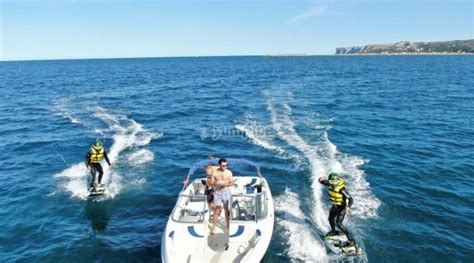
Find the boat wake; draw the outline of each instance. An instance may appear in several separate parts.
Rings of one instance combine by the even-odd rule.
[[[279,155],[284,155],[285,153],[284,149],[274,144],[267,138],[269,131],[267,126],[263,126],[258,123],[252,115],[247,115],[243,123],[239,123],[235,125],[235,128],[244,133],[249,140],[255,144],[268,150],[273,151]]]
[[[300,207],[301,207],[300,201],[297,194],[288,189],[286,189],[284,193],[275,199],[275,211],[283,214],[282,218],[277,218],[277,224],[283,227],[284,230],[285,240],[289,240],[289,245],[286,254],[296,261],[309,262],[320,262],[327,261],[325,248],[320,239],[318,238],[316,233],[312,233],[312,228],[309,224],[307,219]]]
[[[311,124],[311,141],[303,137],[298,130],[300,128],[292,113],[293,110],[287,102],[277,97],[272,97],[267,93],[263,93],[267,100],[267,109],[270,119],[270,125],[273,131],[267,135],[258,134],[253,128],[254,123],[250,122],[236,125],[237,129],[244,131],[253,143],[278,154],[289,155],[292,149],[296,151],[296,157],[291,157],[299,168],[303,162],[310,172],[309,177],[311,184],[311,194],[312,198],[310,215],[305,216],[301,209],[298,195],[288,190],[279,199],[277,207],[286,213],[280,224],[287,230],[289,237],[289,255],[296,260],[321,259],[325,254],[324,244],[319,237],[303,237],[298,234],[305,232],[305,235],[312,235],[311,226],[303,221],[296,221],[286,220],[287,216],[294,218],[309,218],[314,224],[320,233],[325,233],[329,230],[328,215],[329,205],[324,195],[325,191],[324,186],[317,181],[319,177],[326,176],[331,172],[337,172],[342,174],[354,199],[355,204],[348,218],[364,219],[376,217],[380,202],[371,192],[369,183],[365,179],[365,173],[360,168],[366,161],[359,157],[339,152],[336,146],[328,139],[328,131],[332,120],[322,119],[310,122],[303,120],[305,125]],[[315,243],[310,250],[301,245],[302,238],[307,239],[306,242]],[[351,225],[351,229],[357,230],[357,225]]]
[[[109,113],[107,110],[101,107],[92,107],[88,109],[94,118],[106,124],[107,129],[93,129],[97,135],[107,136],[109,132],[113,142],[107,152],[112,165],[111,169],[107,164],[103,164],[104,172],[104,176],[102,180],[107,186],[108,190],[106,193],[106,198],[113,198],[121,192],[127,184],[135,185],[140,182],[145,182],[145,179],[125,180],[120,173],[120,166],[124,165],[139,166],[143,165],[154,160],[154,156],[152,152],[144,147],[149,144],[152,140],[161,137],[161,134],[151,132],[143,128],[143,126],[134,120],[122,115]],[[82,199],[86,199],[89,194],[87,189],[90,178],[90,174],[87,170],[83,162],[72,165],[59,173],[54,175],[60,183],[59,189],[72,195],[72,197],[76,197]],[[66,118],[70,119],[72,123],[78,123],[82,124],[87,128],[93,127],[93,125],[88,124],[76,117],[69,110],[67,114],[58,114]]]

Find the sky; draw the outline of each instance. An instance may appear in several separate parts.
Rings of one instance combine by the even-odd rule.
[[[470,0],[280,0],[202,0],[146,0],[57,0],[53,1],[25,0],[0,0],[0,60],[23,60],[91,58],[159,57],[286,54],[334,54],[336,48],[341,47],[407,41],[428,41],[474,39],[474,1]]]

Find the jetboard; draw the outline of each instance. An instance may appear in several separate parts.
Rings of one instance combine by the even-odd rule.
[[[98,196],[103,195],[106,191],[107,190],[105,186],[105,184],[101,184],[94,187],[90,187],[89,190],[89,197]]]
[[[341,233],[338,235],[330,236],[326,235],[324,238],[325,243],[328,248],[334,253],[339,255],[348,256],[360,256],[365,255],[365,254],[362,248],[358,245],[356,241],[355,241],[351,244],[349,244],[348,240],[345,234]]]

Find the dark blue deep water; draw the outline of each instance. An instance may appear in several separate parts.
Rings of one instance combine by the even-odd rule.
[[[209,155],[251,159],[259,164],[272,189],[275,200],[276,220],[273,238],[263,262],[318,262],[332,260],[319,236],[328,230],[326,190],[317,183],[317,178],[335,170],[342,173],[356,202],[346,222],[366,251],[369,262],[472,262],[474,258],[474,62],[473,56],[370,56],[326,57],[228,57],[0,62],[0,226],[0,261],[88,262],[159,262],[161,235],[189,167]],[[88,200],[86,188],[88,177],[83,164],[84,155],[96,137],[103,140],[113,162],[104,179],[109,186],[109,195],[102,199]]]

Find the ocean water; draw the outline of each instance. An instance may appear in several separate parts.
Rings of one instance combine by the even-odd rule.
[[[338,260],[325,249],[321,237],[329,228],[327,220],[329,205],[325,190],[316,180],[335,170],[346,178],[348,189],[355,199],[353,208],[345,222],[365,249],[367,257],[357,261],[386,262],[472,262],[474,258],[474,162],[474,56],[358,56],[346,57],[325,56],[321,57],[222,57],[0,62],[0,176],[0,262],[49,262],[160,262],[161,235],[181,187],[181,182],[192,164],[209,156],[247,158],[259,164],[272,189],[275,200],[276,220],[272,241],[262,262],[324,262]],[[110,169],[106,166],[104,179],[111,190],[107,196],[93,200],[87,199],[88,175],[83,164],[84,156],[95,138],[102,138],[113,164]]]

